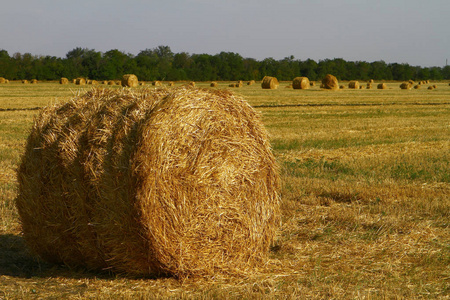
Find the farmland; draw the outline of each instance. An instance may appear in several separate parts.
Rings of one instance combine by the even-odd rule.
[[[309,298],[313,299],[348,298],[352,299],[413,298],[450,298],[450,87],[447,82],[436,82],[437,88],[429,91],[426,84],[421,89],[401,90],[398,82],[388,82],[386,90],[371,89],[328,91],[315,87],[305,90],[285,88],[291,82],[282,82],[275,90],[263,90],[259,84],[237,88],[228,88],[229,82],[219,82],[218,87],[231,90],[243,96],[261,114],[281,171],[282,189],[282,224],[270,253],[270,261],[251,275],[236,277],[222,275],[211,279],[187,279],[181,282],[171,278],[129,278],[125,276],[91,272],[50,265],[34,258],[28,253],[20,233],[20,225],[14,201],[17,191],[16,171],[37,108],[65,101],[91,86],[61,85],[55,82],[44,82],[33,85],[12,82],[0,85],[0,299],[70,298],[124,299],[147,298]],[[197,82],[196,86],[209,88],[209,82]]]

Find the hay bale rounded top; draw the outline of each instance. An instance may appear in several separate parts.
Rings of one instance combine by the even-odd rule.
[[[279,85],[277,78],[269,76],[264,76],[264,77],[262,80],[262,81],[261,85],[263,89],[277,89]]]
[[[60,79],[60,84],[69,84],[69,80],[67,78],[63,77]]]
[[[124,74],[121,81],[121,85],[124,87],[136,87],[140,84],[139,83],[137,76],[133,74]]]
[[[86,80],[83,78],[76,78],[75,83],[77,85],[84,85],[86,84]]]
[[[400,86],[401,89],[411,89],[412,87],[411,83],[409,82],[403,82]]]
[[[0,77],[0,84],[6,83],[6,79],[4,77]]]
[[[292,85],[293,89],[309,89],[310,85],[310,82],[308,78],[306,77],[297,77],[293,79]]]
[[[46,260],[71,266],[82,266],[92,269],[106,269],[136,275],[206,276],[219,272],[236,273],[247,272],[264,261],[279,222],[279,194],[280,184],[277,165],[269,144],[267,133],[258,114],[244,99],[228,91],[187,87],[132,90],[95,88],[65,104],[45,108],[37,118],[30,134],[18,172],[18,193],[16,204],[23,228],[24,237],[29,247]]]
[[[339,85],[338,81],[336,77],[330,74],[328,74],[322,79],[322,83],[321,87],[325,89],[337,90],[339,89]]]
[[[387,85],[384,83],[380,83],[377,85],[377,89],[387,89]]]

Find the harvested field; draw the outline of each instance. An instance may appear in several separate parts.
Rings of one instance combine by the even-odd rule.
[[[430,92],[427,88],[404,90],[399,89],[400,82],[385,82],[386,89],[341,90],[331,93],[316,86],[301,92],[283,87],[292,82],[280,82],[280,89],[264,91],[259,85],[245,86],[237,90],[262,116],[262,120],[268,132],[274,155],[281,168],[281,227],[270,250],[268,263],[253,273],[242,277],[223,274],[214,278],[178,280],[172,277],[134,278],[121,275],[55,266],[33,258],[25,245],[15,204],[18,188],[16,173],[38,107],[64,102],[73,97],[74,86],[42,82],[36,85],[25,85],[17,80],[0,86],[0,298],[10,299],[65,298],[125,299],[146,298],[192,298],[371,299],[444,299],[449,297],[450,234],[448,221],[450,217],[450,165],[448,121],[450,117],[450,87],[447,82],[431,82],[438,87]],[[209,88],[210,82],[197,82],[196,86]],[[227,88],[229,82],[219,83],[219,87]],[[86,91],[91,88],[77,87]]]

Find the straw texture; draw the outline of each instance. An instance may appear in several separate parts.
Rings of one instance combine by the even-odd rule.
[[[277,89],[279,85],[277,78],[269,76],[264,76],[264,77],[262,80],[262,81],[261,85],[263,89]]]
[[[308,78],[306,77],[297,77],[293,79],[292,85],[293,89],[309,89],[310,85],[310,82]]]
[[[321,87],[325,89],[337,90],[339,89],[339,85],[338,81],[336,77],[330,74],[328,74],[322,79],[322,83]]]
[[[154,275],[171,275],[181,278],[188,276],[207,276],[217,273],[243,273],[264,262],[279,222],[279,181],[278,168],[271,151],[266,132],[258,114],[241,98],[228,91],[182,87],[169,89],[93,89],[65,104],[44,109],[35,120],[18,173],[19,190],[16,203],[22,224],[25,240],[31,249],[48,261],[92,269],[105,269],[139,276]]]

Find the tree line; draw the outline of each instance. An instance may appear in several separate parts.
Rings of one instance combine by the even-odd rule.
[[[136,55],[129,54],[115,49],[103,53],[90,49],[78,47],[68,52],[65,58],[58,57],[16,53],[10,56],[6,50],[0,50],[0,76],[12,80],[28,79],[49,80],[59,80],[62,76],[71,79],[81,77],[97,80],[110,80],[119,79],[125,74],[134,74],[143,81],[164,80],[176,81],[183,80],[208,81],[259,80],[266,75],[277,77],[278,80],[290,80],[299,76],[305,76],[312,80],[320,80],[327,74],[333,74],[340,80],[411,80],[443,80],[450,79],[450,66],[440,67],[427,67],[413,66],[403,63],[386,63],[382,61],[367,62],[363,61],[346,61],[342,58],[326,59],[317,62],[311,59],[299,60],[291,56],[278,60],[271,58],[260,60],[245,58],[234,52],[221,52],[215,55],[205,54],[190,54],[186,52],[173,53],[169,46],[159,46],[155,48],[143,50]]]

